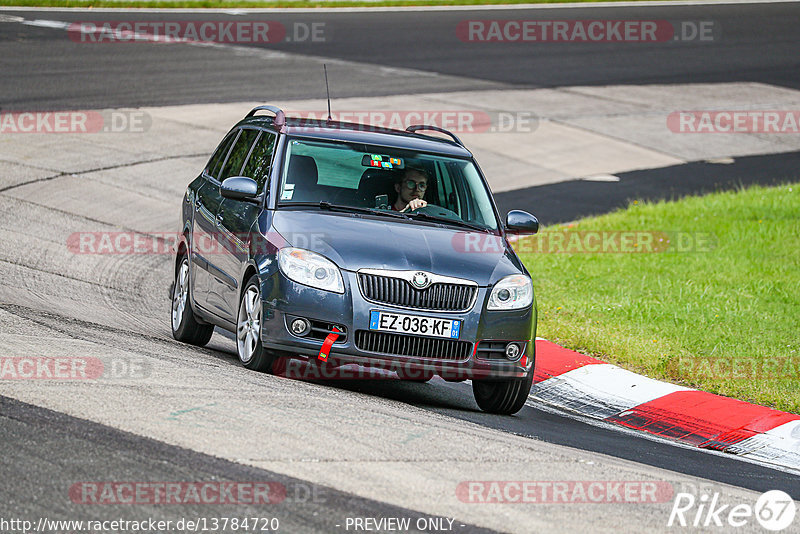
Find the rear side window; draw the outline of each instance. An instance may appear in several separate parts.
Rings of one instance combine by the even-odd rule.
[[[269,174],[276,139],[276,135],[266,132],[262,132],[256,142],[244,168],[242,175],[254,179],[258,184],[259,193],[263,191]]]
[[[234,130],[227,135],[217,149],[210,159],[206,168],[206,173],[213,177],[216,177],[222,164],[223,164],[232,143],[239,131]]]
[[[246,129],[242,129],[241,133],[235,142],[222,171],[218,175],[217,180],[221,182],[231,176],[235,176],[240,175],[244,162],[254,141],[258,134],[258,130]]]

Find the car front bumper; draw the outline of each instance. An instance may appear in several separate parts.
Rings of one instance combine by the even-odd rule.
[[[476,301],[471,310],[464,312],[444,312],[419,310],[375,303],[366,300],[359,289],[356,272],[342,271],[346,290],[343,295],[309,287],[289,280],[278,271],[262,282],[263,307],[262,342],[265,348],[291,357],[317,361],[324,340],[319,334],[314,338],[297,336],[290,332],[288,318],[301,317],[322,325],[338,325],[344,328],[346,334],[337,338],[328,351],[327,363],[336,367],[351,363],[371,369],[382,369],[411,377],[433,373],[449,380],[522,378],[530,372],[535,360],[534,344],[536,320],[535,304],[528,309],[486,312],[487,287],[479,288]],[[405,343],[413,345],[415,336],[393,334],[393,343],[383,344],[384,351],[365,350],[364,332],[369,332],[370,314],[373,310],[462,321],[458,341],[458,356],[454,359],[451,350],[427,352],[409,350],[391,350]],[[496,346],[503,346],[503,342],[517,341],[523,349],[521,357],[513,362],[495,352],[492,358],[487,357],[485,341],[494,341]],[[443,359],[443,353],[449,353],[449,359]],[[438,346],[428,341],[426,346]],[[355,376],[375,376],[359,374]]]

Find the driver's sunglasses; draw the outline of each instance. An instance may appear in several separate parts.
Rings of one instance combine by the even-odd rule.
[[[422,192],[426,191],[427,187],[427,182],[416,182],[413,180],[406,180],[405,183],[406,187],[410,190],[416,189]]]

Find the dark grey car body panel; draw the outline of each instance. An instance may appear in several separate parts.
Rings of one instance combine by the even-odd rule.
[[[189,256],[192,285],[192,308],[199,319],[233,331],[243,284],[252,273],[260,276],[263,307],[262,343],[268,349],[309,357],[318,354],[322,341],[296,337],[287,329],[286,316],[298,316],[344,326],[349,334],[333,344],[332,358],[368,364],[386,357],[358,350],[353,333],[368,328],[370,310],[399,311],[394,307],[367,301],[358,285],[357,270],[366,268],[399,271],[420,271],[474,281],[479,286],[476,300],[470,309],[460,313],[405,310],[401,313],[463,320],[460,338],[473,344],[468,361],[441,364],[445,368],[479,374],[484,378],[522,377],[529,372],[533,363],[537,307],[510,311],[486,311],[486,303],[492,285],[507,275],[528,273],[507,240],[492,199],[499,230],[481,232],[430,221],[414,221],[369,215],[328,211],[312,207],[279,206],[276,202],[287,141],[295,136],[405,149],[473,160],[470,151],[452,142],[404,132],[355,130],[285,125],[277,129],[267,117],[250,117],[233,127],[263,128],[278,135],[266,192],[250,202],[222,198],[218,182],[205,171],[188,187],[182,213],[182,228],[187,229],[180,243]],[[325,256],[340,268],[345,286],[344,295],[317,289],[289,280],[278,268],[277,252],[286,245],[304,248]],[[477,341],[511,339],[527,343],[523,362],[487,361],[476,359]],[[467,235],[492,245],[479,252],[460,251],[458,243]],[[427,364],[424,358],[403,358],[405,363]]]

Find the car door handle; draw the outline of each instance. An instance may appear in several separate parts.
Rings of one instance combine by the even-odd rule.
[[[223,220],[223,215],[221,214],[217,214],[216,219],[217,225],[221,225]]]
[[[202,202],[199,199],[195,201],[195,209],[199,211],[203,206]]]

